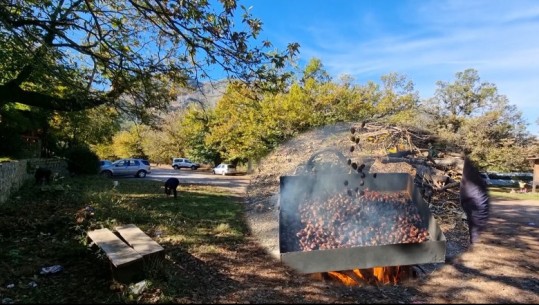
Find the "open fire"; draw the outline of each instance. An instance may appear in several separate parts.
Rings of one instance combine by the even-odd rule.
[[[327,281],[331,281],[343,284],[347,286],[375,285],[398,284],[413,277],[413,270],[411,266],[387,266],[385,267],[378,267],[363,269],[357,269],[342,271],[332,271],[313,274],[314,278]]]
[[[373,246],[387,244],[422,242],[428,239],[428,233],[421,223],[421,219],[416,207],[411,201],[406,192],[376,192],[367,190],[360,193],[358,189],[352,193],[331,195],[326,197],[319,201],[306,200],[298,206],[301,219],[304,226],[297,234],[302,251],[361,246]],[[396,284],[411,277],[412,271],[411,266],[387,266],[343,271],[329,271],[319,275],[322,279],[336,281],[348,286],[390,284]]]
[[[396,284],[413,277],[413,265],[424,263],[441,262],[445,260],[445,239],[409,174],[381,174],[375,175],[335,175],[291,176],[281,177],[279,232],[280,249],[282,261],[300,272],[315,275],[322,279],[338,281],[346,285],[381,284]]]

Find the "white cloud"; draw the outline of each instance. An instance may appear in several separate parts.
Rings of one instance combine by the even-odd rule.
[[[535,121],[539,116],[539,40],[536,35],[539,31],[539,1],[526,2],[518,1],[430,1],[422,7],[408,7],[415,10],[406,12],[414,21],[410,30],[401,30],[382,33],[379,26],[375,26],[379,36],[366,39],[352,30],[345,31],[335,26],[318,27],[311,29],[312,39],[302,44],[302,59],[307,60],[313,57],[320,58],[325,67],[334,75],[349,74],[358,79],[379,80],[379,76],[392,72],[397,72],[409,76],[423,95],[433,93],[436,80],[453,81],[455,74],[469,68],[477,69],[482,81],[494,83],[499,88],[499,93],[504,95],[523,112],[525,119],[530,123],[529,130],[539,136],[539,130]],[[357,18],[370,26],[381,23],[369,12],[364,18]]]
[[[395,71],[407,76],[414,82],[422,97],[428,97],[433,94],[438,80],[450,82],[455,79],[455,74],[469,68],[477,69],[482,81],[493,83],[497,86],[500,94],[506,95],[511,103],[516,105],[530,125],[528,130],[539,136],[539,126],[534,122],[539,116],[539,41],[539,0],[479,0],[381,1],[371,2],[340,0],[331,1],[331,8],[326,0],[311,0],[308,5],[294,1],[278,1],[272,5],[280,8],[274,26],[265,29],[270,30],[269,39],[282,44],[293,41],[300,43],[300,60],[304,62],[314,57],[319,58],[328,71],[336,77],[342,74],[349,74],[359,81],[379,81],[381,76]]]

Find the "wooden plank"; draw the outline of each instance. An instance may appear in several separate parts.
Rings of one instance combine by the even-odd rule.
[[[156,242],[139,228],[133,224],[122,225],[114,228],[126,242],[126,243],[143,256],[146,256],[163,251],[165,249]]]
[[[113,232],[106,228],[88,232],[88,237],[102,249],[110,260],[113,265],[118,268],[123,265],[131,263],[138,260],[142,260],[142,256],[136,251],[125,243],[117,236]]]

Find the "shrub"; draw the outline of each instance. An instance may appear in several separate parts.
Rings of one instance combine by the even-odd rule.
[[[92,151],[88,147],[82,146],[77,146],[71,148],[67,151],[65,156],[68,161],[68,169],[71,173],[78,174],[89,174],[87,175],[97,174],[99,165],[99,157]]]

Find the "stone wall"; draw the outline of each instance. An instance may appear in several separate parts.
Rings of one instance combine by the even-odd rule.
[[[34,179],[35,170],[39,167],[50,169],[54,174],[57,173],[62,176],[68,175],[67,162],[65,159],[21,159],[23,160],[18,160],[0,163],[0,203],[7,201],[12,193],[17,191],[27,182],[29,182]]]

